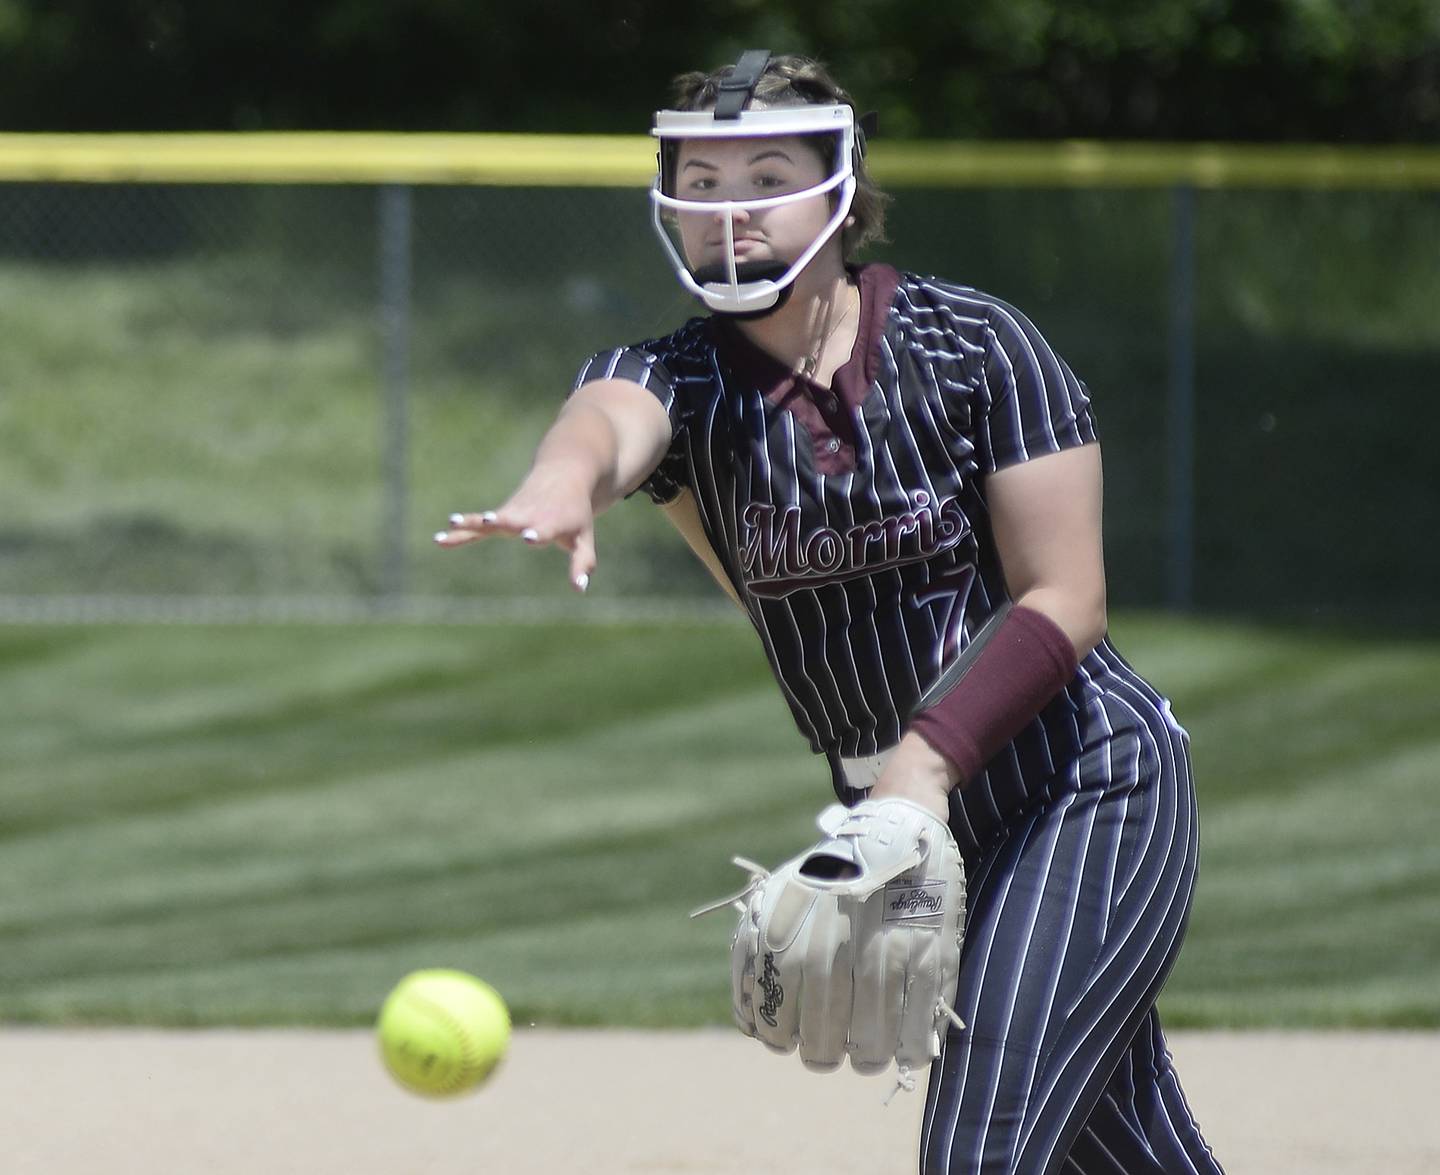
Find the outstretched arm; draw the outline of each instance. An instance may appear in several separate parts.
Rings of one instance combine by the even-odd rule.
[[[585,384],[571,396],[538,447],[530,470],[509,499],[491,510],[451,515],[449,529],[434,536],[437,545],[449,549],[498,535],[518,536],[531,545],[555,545],[570,552],[570,579],[583,592],[595,567],[594,518],[640,485],[658,465],[671,440],[671,424],[664,408],[649,391],[629,381],[612,379]]]

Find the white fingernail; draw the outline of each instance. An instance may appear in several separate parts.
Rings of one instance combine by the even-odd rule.
[[[498,517],[496,512],[492,510],[493,511],[486,511],[481,514],[482,521],[488,524],[492,524],[496,522]]]
[[[529,543],[533,543],[538,542],[539,538],[538,531],[533,528],[527,528],[521,532],[520,538]]]
[[[439,542],[443,542],[447,540],[449,536],[447,531],[437,531],[433,537],[434,541]]]
[[[587,591],[590,580],[589,574],[582,574],[575,578],[575,585],[578,590],[583,593]]]
[[[464,518],[462,514],[456,513],[452,513],[449,517],[448,521],[452,526],[459,527],[463,524]]]

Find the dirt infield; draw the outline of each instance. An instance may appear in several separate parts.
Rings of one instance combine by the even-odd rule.
[[[0,1168],[9,1175],[329,1175],[522,1175],[582,1171],[590,1175],[880,1175],[913,1172],[920,1096],[900,1095],[887,1107],[890,1079],[810,1074],[793,1058],[775,1058],[732,1032],[519,1032],[503,1068],[482,1092],[452,1103],[427,1103],[397,1090],[381,1072],[368,1032],[176,1032],[0,1029]],[[1440,1034],[1179,1034],[1171,1041],[1192,1105],[1230,1175],[1407,1175],[1440,1171],[1440,1117],[1431,1105],[1440,1075]]]

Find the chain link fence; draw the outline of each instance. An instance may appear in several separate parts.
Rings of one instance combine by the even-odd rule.
[[[0,182],[0,615],[164,619],[308,616],[618,613],[719,606],[704,573],[645,501],[629,501],[602,518],[593,599],[574,609],[560,554],[505,544],[441,553],[429,541],[451,510],[493,506],[525,471],[535,442],[591,349],[666,332],[693,312],[650,234],[645,193],[632,188]],[[897,189],[883,260],[979,286],[1025,309],[1091,388],[1107,452],[1107,556],[1114,604],[1428,623],[1440,580],[1440,504],[1431,439],[1440,420],[1440,195],[1426,191],[929,188]]]

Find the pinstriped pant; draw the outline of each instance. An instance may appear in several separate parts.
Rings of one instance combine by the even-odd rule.
[[[1009,821],[1002,836],[968,856],[971,907],[955,1007],[968,1027],[950,1030],[930,1078],[920,1146],[921,1175],[1082,1173],[1086,1175],[1214,1175],[1221,1170],[1200,1135],[1175,1077],[1153,1005],[1182,940],[1196,872],[1197,828],[1185,735],[1167,722],[1148,737],[1122,735],[1092,752],[1107,758],[1099,777],[1118,780],[1093,789],[1060,788]],[[1136,769],[1117,772],[1109,768],[1126,761]]]

